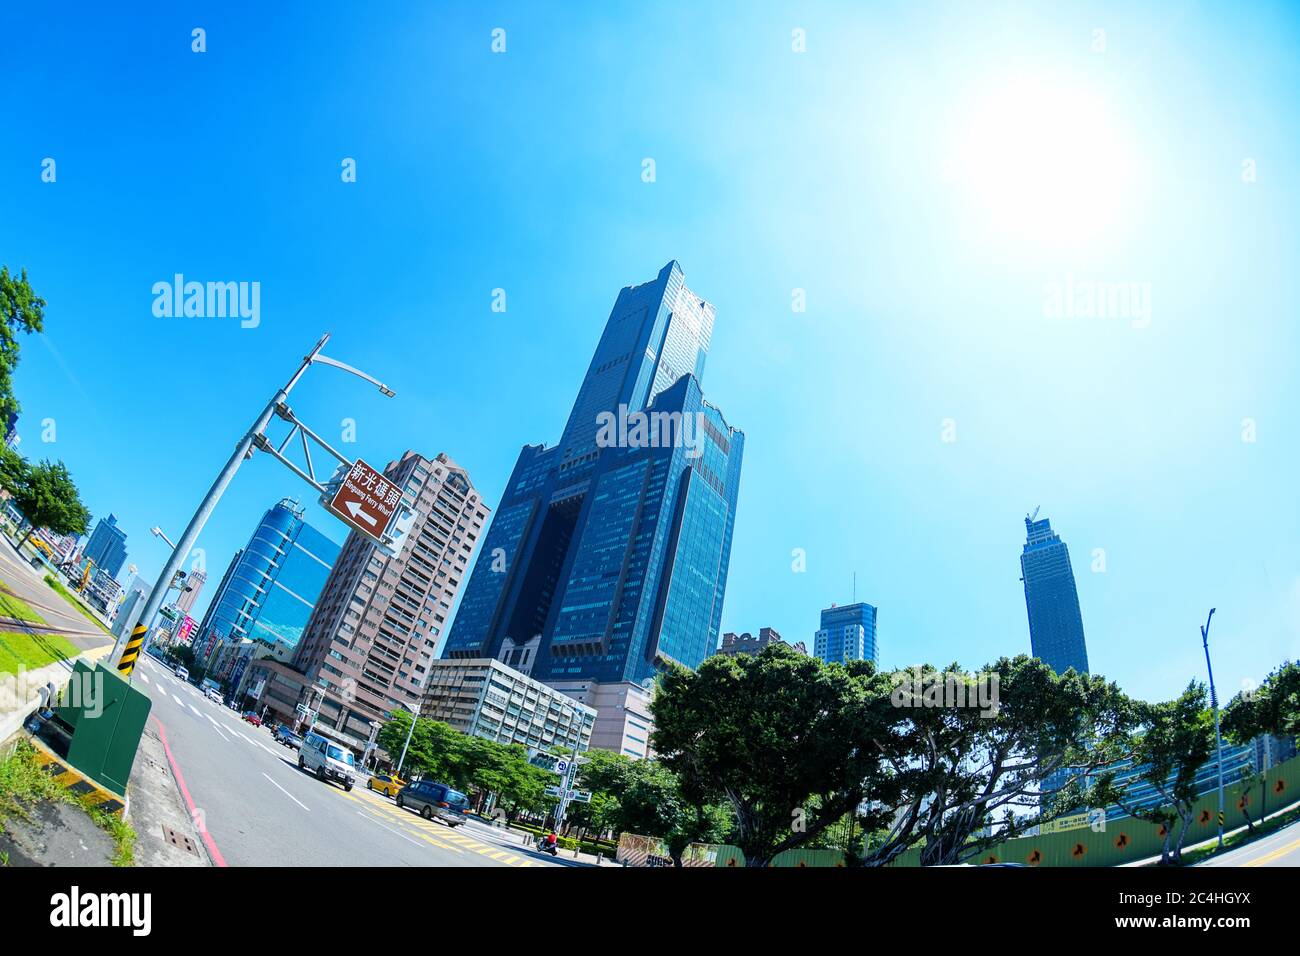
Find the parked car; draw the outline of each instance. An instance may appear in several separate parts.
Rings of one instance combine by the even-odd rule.
[[[348,791],[352,790],[355,780],[355,759],[350,750],[315,733],[309,733],[304,737],[299,750],[298,765],[300,769],[315,773],[321,781],[337,781]]]
[[[242,719],[257,727],[260,727],[262,723],[260,716],[254,711],[248,711],[242,714]]]
[[[221,705],[224,703],[222,696],[219,691],[211,688],[206,690],[205,695],[207,699],[216,704]]]
[[[293,749],[299,749],[303,742],[303,738],[294,732],[287,725],[281,724],[275,728],[273,733],[274,739],[278,742]]]
[[[464,794],[451,788],[447,785],[426,780],[406,785],[397,793],[396,802],[398,807],[409,807],[417,811],[426,820],[436,818],[453,828],[464,823],[469,809],[468,799]]]
[[[189,671],[183,666],[177,665],[175,669],[175,674],[177,678],[188,683],[189,677]]]
[[[368,789],[382,793],[389,797],[395,797],[400,790],[407,785],[407,782],[395,776],[388,774],[377,774],[370,777],[367,783]]]

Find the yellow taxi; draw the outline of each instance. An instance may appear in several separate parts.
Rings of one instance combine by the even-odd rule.
[[[402,788],[406,786],[406,782],[400,778],[389,774],[378,774],[371,776],[367,782],[368,789],[382,793],[389,797],[394,797]]]

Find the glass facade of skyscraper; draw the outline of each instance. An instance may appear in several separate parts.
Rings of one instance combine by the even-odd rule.
[[[442,654],[444,658],[498,658],[542,681],[641,681],[654,673],[656,662],[675,661],[694,668],[717,648],[745,436],[703,399],[700,383],[712,331],[714,308],[686,287],[680,265],[671,261],[652,282],[623,289],[618,296],[558,445],[524,447],[484,542]]]
[[[125,542],[126,534],[118,528],[116,516],[111,514],[105,519],[100,519],[93,530],[82,553],[83,557],[90,559],[96,568],[106,571],[110,576],[115,577],[119,574],[126,560],[127,552]]]
[[[878,664],[878,650],[876,628],[877,608],[865,603],[856,603],[848,606],[835,606],[821,610],[820,627],[814,638],[814,655],[826,662],[845,663],[852,660],[868,660]]]
[[[341,548],[303,520],[301,508],[287,498],[268,510],[246,546],[233,560],[198,630],[194,646],[208,653],[216,640],[235,644],[246,639],[279,646],[285,654],[294,650]]]
[[[1060,675],[1071,668],[1081,674],[1089,670],[1080,606],[1067,546],[1052,530],[1048,519],[1034,520],[1034,516],[1026,516],[1027,540],[1020,558],[1033,656],[1042,660]]]

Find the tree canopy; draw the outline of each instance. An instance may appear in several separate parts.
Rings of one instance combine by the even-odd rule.
[[[44,460],[35,466],[27,467],[25,479],[18,481],[18,487],[10,489],[16,505],[30,524],[27,536],[37,527],[44,527],[58,535],[83,534],[87,531],[90,515],[80,498],[78,490],[63,462]]]
[[[35,293],[31,286],[24,268],[17,277],[10,273],[7,266],[0,266],[0,425],[11,415],[17,415],[21,407],[12,391],[12,375],[19,357],[18,333],[40,333],[43,329],[43,318],[46,301]]]

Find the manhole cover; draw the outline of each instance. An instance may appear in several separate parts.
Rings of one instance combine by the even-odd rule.
[[[188,836],[181,833],[174,828],[164,824],[162,829],[165,840],[170,844],[198,857],[198,851],[194,843]]]

